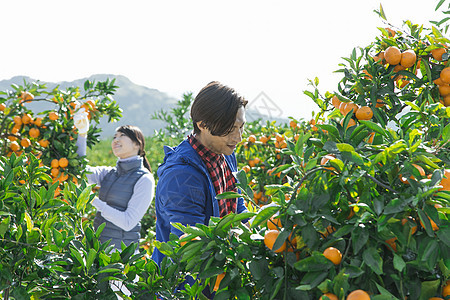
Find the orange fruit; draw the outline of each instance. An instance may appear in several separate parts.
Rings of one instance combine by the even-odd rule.
[[[243,167],[242,168],[246,174],[247,173],[250,172],[250,167],[247,165],[246,165]]]
[[[51,175],[54,179],[55,178],[59,175],[59,169],[55,168],[52,168],[51,171]]]
[[[67,158],[63,157],[59,159],[58,163],[59,167],[64,168],[68,166],[69,162]]]
[[[33,100],[34,99],[34,95],[29,92],[26,92],[22,91],[21,96],[21,98],[25,101]]]
[[[266,136],[262,136],[261,135],[260,140],[263,144],[266,144],[268,142],[269,138]]]
[[[433,231],[435,231],[439,229],[438,225],[428,216],[427,216],[431,224]],[[425,228],[425,227],[422,221],[420,219],[420,223],[423,228]]]
[[[359,120],[368,120],[372,119],[373,115],[373,113],[372,109],[368,106],[361,106],[356,112],[356,118]]]
[[[350,103],[346,103],[346,105],[342,107],[342,111],[340,106],[340,109],[341,113],[345,116],[352,111],[353,114],[355,114],[359,108],[360,107],[356,104],[352,102],[348,102]]]
[[[389,28],[385,28],[388,33],[388,37],[394,37],[396,33],[393,29]]]
[[[264,236],[264,242],[267,247],[277,253],[284,251],[286,248],[286,241],[284,242],[280,248],[274,250],[273,247],[274,244],[279,234],[279,231],[277,230],[267,230]]]
[[[323,251],[323,255],[332,262],[336,265],[338,265],[340,264],[342,260],[342,256],[341,252],[337,249],[333,247],[328,247]]]
[[[355,120],[351,119],[350,119],[348,123],[347,128],[351,127],[356,125],[356,124]],[[344,119],[342,119],[340,123],[341,125],[342,127],[343,125]]]
[[[258,191],[260,192],[256,192],[254,195],[254,199],[258,200],[262,198],[262,193],[263,195],[262,191]]]
[[[6,105],[4,103],[0,103],[0,111],[4,111],[6,109]]]
[[[284,141],[284,136],[279,134],[278,132],[275,137],[277,142],[281,142]]]
[[[443,105],[447,107],[449,107],[450,105],[450,94],[445,96],[444,95],[442,102]]]
[[[397,252],[397,249],[395,241],[398,239],[395,237],[392,238],[385,241],[391,248],[394,252]]]
[[[11,141],[16,141],[17,139],[17,137],[10,135],[9,134],[8,139]]]
[[[400,65],[406,68],[408,68],[412,67],[415,63],[417,58],[416,53],[412,50],[406,50],[401,54],[401,58]]]
[[[20,143],[22,146],[22,147],[26,148],[30,146],[31,144],[30,140],[27,138],[23,138],[20,142]]]
[[[11,129],[11,133],[16,134],[18,133],[21,128],[21,125],[16,125]]]
[[[24,114],[22,117],[22,123],[25,124],[30,124],[32,122],[32,118],[31,115],[28,114]]]
[[[297,127],[297,122],[295,120],[291,120],[289,124],[292,129],[293,127],[293,129]]]
[[[374,61],[380,63],[380,64],[384,64],[385,56],[384,58],[385,53],[386,52],[382,51],[373,57]]]
[[[444,85],[449,85],[445,83],[440,79],[440,77],[432,81],[435,83],[435,84],[439,86]]]
[[[222,273],[217,276],[213,290],[216,291],[219,289],[220,283],[225,276],[225,272],[223,273]]]
[[[256,139],[255,135],[250,135],[247,140],[249,141],[247,142],[255,143],[256,141]]]
[[[410,217],[406,218],[403,218],[401,222],[403,224],[401,225],[405,225],[408,221],[408,218],[414,221],[414,219]],[[412,227],[411,230],[411,235],[413,235],[417,230],[417,225],[416,225]]]
[[[48,114],[50,120],[54,121],[58,119],[59,117],[58,113],[54,112],[50,112],[49,115]]]
[[[15,141],[13,141],[12,143],[11,141],[10,148],[12,151],[19,151],[20,149],[20,148],[19,144]]]
[[[270,230],[280,230],[277,228],[281,228],[282,224],[281,225],[281,220],[277,217],[271,217],[267,222],[267,228]]]
[[[429,300],[445,300],[443,298],[439,297],[433,297],[429,298]]]
[[[324,296],[326,296],[331,300],[339,300],[337,296],[331,293],[326,293],[320,297],[319,300],[324,300],[326,299],[322,297]]]
[[[444,177],[441,182],[440,185],[444,186],[440,189],[440,191],[450,191],[450,169],[445,169],[444,172]]]
[[[352,291],[347,297],[346,300],[370,300],[370,297],[368,293],[362,290],[354,290],[356,291]]]
[[[321,160],[321,165],[325,165],[328,161],[336,158],[334,154],[328,154],[324,156],[323,156]]]
[[[37,117],[34,121],[34,124],[39,127],[42,125],[42,119],[41,117]]]
[[[395,66],[393,70],[394,72],[398,72],[406,69],[406,67],[405,67],[400,64],[399,64]]]
[[[395,46],[390,46],[385,50],[385,54],[384,57],[388,64],[389,63],[391,65],[396,65],[400,63],[401,59],[401,53],[399,49]]]
[[[53,159],[51,162],[51,167],[54,168],[59,168],[59,160],[57,159]]]
[[[30,137],[35,138],[39,137],[40,133],[39,129],[35,128],[31,128],[29,131],[29,133]]]
[[[415,164],[411,164],[417,169],[418,169],[421,176],[425,176],[425,172],[423,168],[419,165]],[[408,183],[407,178],[403,177],[400,173],[399,176],[400,180],[402,183],[409,184],[409,181]],[[417,180],[412,174],[410,177],[412,179]]]
[[[19,126],[22,125],[22,118],[20,116],[16,116],[13,118],[13,122],[17,125]]]
[[[444,48],[439,48],[431,50],[431,53],[432,55],[435,60],[442,61],[442,56],[446,51],[446,49]]]
[[[442,296],[445,297],[450,296],[450,281],[447,281],[447,284],[443,287],[442,292]]]
[[[41,139],[40,141],[39,139],[39,144],[43,147],[45,148],[48,147],[49,143],[49,141],[45,139]]]
[[[450,67],[446,67],[448,68],[445,68],[441,71],[440,76],[441,81],[445,83],[446,84],[450,84]]]
[[[337,109],[339,109],[340,104],[342,103],[337,96],[333,96],[331,100],[332,105]]]
[[[369,135],[369,137],[367,141],[369,144],[372,144],[374,139],[375,133],[376,132],[371,132]]]
[[[439,88],[439,92],[441,96],[445,96],[450,95],[450,85],[441,85],[437,88]]]
[[[364,75],[365,74],[364,78],[369,80],[373,78],[374,77],[370,74],[369,73],[367,70],[363,70]]]

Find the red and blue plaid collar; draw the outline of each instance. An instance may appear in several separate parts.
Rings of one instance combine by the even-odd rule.
[[[201,158],[210,162],[221,161],[224,159],[223,155],[221,154],[217,154],[213,152],[205,146],[198,141],[194,134],[192,134],[188,136],[188,140],[190,144],[198,153]]]

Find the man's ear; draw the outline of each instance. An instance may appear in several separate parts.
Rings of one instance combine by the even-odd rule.
[[[196,123],[197,126],[201,131],[206,130],[206,127],[204,123],[205,122],[199,121]]]

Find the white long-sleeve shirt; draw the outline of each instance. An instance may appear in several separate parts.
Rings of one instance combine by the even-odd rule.
[[[128,203],[128,205],[125,211],[118,210],[110,206],[105,202],[96,197],[92,202],[93,206],[98,210],[105,219],[126,231],[128,231],[134,228],[142,218],[147,211],[153,199],[155,187],[155,182],[152,174],[148,173],[141,176],[134,186],[133,193]],[[95,184],[101,186],[101,182],[104,177],[112,168],[107,166],[96,166],[98,167],[87,166],[86,170],[88,171],[87,178],[89,184]],[[79,134],[77,141],[77,153],[80,157],[86,155],[86,137],[80,136]],[[124,159],[119,159],[119,161],[124,161],[136,159],[139,157],[135,156]]]

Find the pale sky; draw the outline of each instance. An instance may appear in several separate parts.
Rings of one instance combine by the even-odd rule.
[[[175,0],[171,1],[132,0],[128,1],[94,0],[24,0],[26,1],[0,1],[0,31],[2,41],[0,45],[0,81],[18,75],[25,75],[43,81],[70,81],[96,74],[124,75],[137,84],[156,89],[176,98],[181,98],[182,94],[190,91],[196,94],[204,85],[213,80],[217,80],[234,88],[251,102],[262,92],[280,107],[283,116],[310,119],[312,110],[318,110],[314,103],[302,93],[308,87],[308,79],[319,77],[322,92],[336,90],[340,75],[333,73],[343,61],[340,57],[348,57],[354,47],[365,46],[374,41],[379,32],[378,27],[386,27],[373,10],[378,9],[381,3],[388,19],[393,25],[401,27],[405,19],[429,27],[429,20],[439,20],[443,18],[441,13],[434,12],[437,0],[376,0],[268,1],[264,0],[198,1]]]

